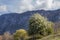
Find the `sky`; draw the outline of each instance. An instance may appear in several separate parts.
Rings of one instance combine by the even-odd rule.
[[[60,9],[60,0],[0,0],[0,14],[9,13],[7,12],[12,13],[20,13],[28,11],[39,10],[43,9],[46,10],[53,10]]]

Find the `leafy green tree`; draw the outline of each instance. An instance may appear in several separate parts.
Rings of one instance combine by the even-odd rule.
[[[29,20],[29,31],[28,29],[29,35],[33,35],[37,34],[44,35],[45,36],[53,33],[53,23],[48,21],[47,18],[44,17],[37,13],[33,15],[32,15]]]
[[[26,36],[27,38],[27,34],[28,35],[26,30],[22,29],[18,30],[14,33],[14,40],[24,40],[25,38]]]

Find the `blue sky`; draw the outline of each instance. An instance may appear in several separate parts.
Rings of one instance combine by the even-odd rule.
[[[0,14],[8,12],[13,12],[20,13],[28,11],[37,10],[42,10],[40,9],[49,10],[53,10],[60,9],[60,0],[0,0]]]

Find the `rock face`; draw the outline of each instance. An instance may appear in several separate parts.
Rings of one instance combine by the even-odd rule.
[[[4,14],[0,16],[0,34],[2,34],[7,31],[11,33],[14,33],[16,30],[21,29],[26,29],[27,31],[28,27],[28,22],[29,18],[32,14],[39,13],[43,16],[46,17],[47,17],[48,20],[53,22],[57,22],[60,21],[60,10],[47,11],[43,10],[37,10],[35,11],[28,11],[20,14],[16,13],[14,13]]]

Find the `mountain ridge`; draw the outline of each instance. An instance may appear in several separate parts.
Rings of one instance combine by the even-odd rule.
[[[31,15],[36,14],[34,13],[38,13],[45,17],[47,17],[48,20],[54,22],[59,22],[60,20],[60,9],[57,10],[49,11],[42,10],[30,11],[25,12],[20,14],[18,13],[14,13],[4,14],[0,16],[0,34],[2,34],[7,31],[11,33],[13,33],[17,30],[19,29],[23,29],[27,30],[28,28],[28,21]]]

